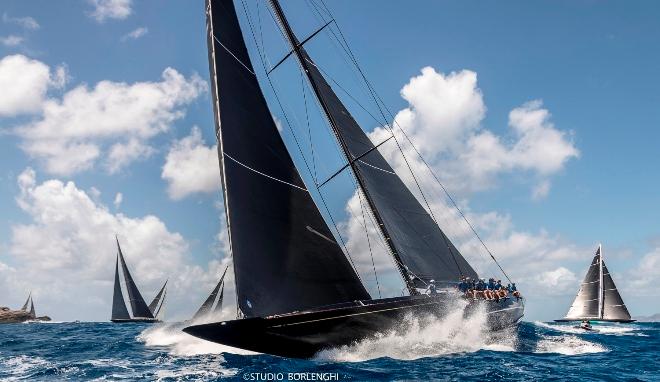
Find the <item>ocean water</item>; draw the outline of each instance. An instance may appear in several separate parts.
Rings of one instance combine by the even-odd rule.
[[[425,380],[528,381],[532,380],[627,381],[660,381],[660,323],[596,324],[599,333],[583,332],[569,324],[522,322],[516,330],[491,335],[479,329],[481,325],[478,319],[466,322],[454,317],[424,326],[413,320],[407,333],[398,335],[390,333],[352,346],[324,351],[313,360],[298,360],[251,353],[196,339],[182,332],[177,324],[160,324],[152,326],[144,324],[78,323],[29,323],[0,325],[0,381],[85,380],[121,381],[139,380],[177,381],[252,380],[312,380]]]

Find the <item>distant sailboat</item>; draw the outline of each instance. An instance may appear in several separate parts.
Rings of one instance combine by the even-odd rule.
[[[26,301],[22,307],[21,310],[23,311],[27,311],[27,307],[28,307],[31,300],[31,292],[30,290],[28,297]]]
[[[554,320],[560,322],[589,320],[594,321],[617,322],[633,322],[629,313],[615,285],[611,275],[604,262],[602,252],[602,247],[600,244],[575,299],[564,319]]]
[[[193,321],[210,315],[214,313],[220,312],[222,308],[224,291],[224,280],[228,267],[227,265],[219,281],[211,293],[203,303],[194,315],[192,319]],[[217,296],[219,291],[219,297]]]
[[[147,306],[132,277],[125,262],[121,248],[117,238],[117,245],[118,251],[115,270],[114,289],[112,311],[111,321],[119,323],[122,322],[160,322],[159,316],[165,301],[167,280],[149,306]],[[132,316],[129,312],[124,299],[119,276],[119,266],[120,262],[125,285],[129,298],[129,302],[131,306]]]

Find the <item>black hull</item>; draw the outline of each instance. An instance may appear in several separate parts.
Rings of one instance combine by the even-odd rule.
[[[598,319],[588,318],[584,318],[582,319],[557,319],[553,321],[556,322],[580,322],[586,320],[592,322],[604,322],[623,323],[629,323],[636,322],[636,320],[632,319],[627,320],[625,319]]]
[[[162,322],[161,320],[148,318],[135,318],[131,319],[111,319],[111,322],[116,323],[158,323]]]
[[[451,310],[455,309],[457,297],[446,294],[431,296],[410,296],[386,299],[365,301],[326,307],[308,311],[265,317],[259,317],[189,326],[182,330],[187,333],[206,340],[230,346],[257,352],[293,358],[310,358],[321,350],[350,344],[372,337],[381,332],[398,329],[405,318],[411,316],[422,317],[431,315],[441,318]],[[493,330],[500,330],[517,324],[524,314],[524,305],[522,300],[508,298],[500,301],[469,301],[464,310],[464,316],[468,316],[482,307],[488,315],[488,327]]]

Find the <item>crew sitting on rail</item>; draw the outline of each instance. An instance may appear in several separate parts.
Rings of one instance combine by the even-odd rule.
[[[431,279],[433,280],[430,280],[425,292],[425,294],[429,295],[433,295],[437,294],[437,289],[435,284],[435,280]]]

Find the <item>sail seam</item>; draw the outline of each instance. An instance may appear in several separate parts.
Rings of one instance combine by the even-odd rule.
[[[222,154],[236,163],[258,174],[268,178],[279,182],[290,186],[301,190],[307,192],[309,191],[307,189],[274,177],[259,171],[237,160],[225,152]]]
[[[214,35],[213,36],[214,40],[218,42],[231,56],[235,59],[247,70],[253,75],[256,76],[256,74],[245,64],[230,50]]]
[[[358,161],[368,166],[381,171],[387,173],[394,175],[396,175],[395,172],[394,172],[387,170],[381,168],[368,163],[361,160]]]

